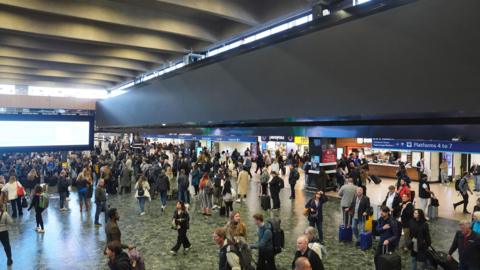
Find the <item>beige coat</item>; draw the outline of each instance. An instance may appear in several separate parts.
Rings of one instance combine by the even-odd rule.
[[[238,176],[237,185],[238,189],[237,190],[239,195],[246,195],[248,190],[249,185],[250,177],[247,171],[242,170],[239,174]]]

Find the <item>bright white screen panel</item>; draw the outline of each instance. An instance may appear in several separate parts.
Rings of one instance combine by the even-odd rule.
[[[78,146],[89,145],[90,131],[90,122],[66,121],[0,121],[0,147],[19,147],[52,146]]]

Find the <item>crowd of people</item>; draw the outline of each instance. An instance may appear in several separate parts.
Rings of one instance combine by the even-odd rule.
[[[297,192],[295,188],[300,178],[300,168],[308,171],[310,159],[307,152],[301,156],[297,153],[290,152],[285,160],[279,152],[254,154],[248,148],[242,155],[238,150],[210,153],[206,148],[199,153],[184,145],[172,145],[144,143],[139,147],[117,140],[108,143],[108,151],[97,146],[93,152],[85,153],[4,154],[0,159],[0,183],[2,192],[0,199],[0,239],[5,249],[8,265],[13,264],[7,226],[23,214],[23,208],[34,209],[38,233],[46,232],[41,213],[49,207],[48,186],[56,186],[59,197],[59,211],[66,212],[72,186],[77,189],[80,213],[90,212],[92,199],[95,205],[94,225],[101,228],[100,216],[103,212],[106,237],[105,251],[110,269],[142,269],[144,262],[134,245],[127,245],[121,241],[121,233],[118,225],[119,215],[117,209],[109,207],[107,201],[110,196],[129,194],[134,196],[138,203],[138,215],[147,215],[145,204],[159,197],[162,213],[170,200],[176,202],[171,225],[177,233],[177,241],[169,253],[176,255],[182,246],[185,253],[193,246],[187,237],[192,213],[188,210],[193,199],[197,201],[204,216],[212,216],[212,209],[229,218],[225,226],[214,229],[213,240],[219,247],[219,269],[248,269],[256,262],[256,269],[276,270],[275,256],[282,251],[283,239],[278,221],[273,218],[267,219],[261,212],[252,216],[253,222],[257,227],[257,241],[248,243],[247,228],[234,204],[242,206],[247,198],[252,198],[250,186],[253,173],[259,173],[259,196],[270,196],[273,203],[271,209],[276,212],[281,206],[280,193],[284,186],[284,175],[290,186],[290,199],[295,200]],[[435,197],[423,172],[419,171],[421,175],[417,198],[410,186],[410,180],[404,167],[400,166],[397,184],[389,187],[384,202],[378,210],[378,219],[373,217],[375,212],[367,195],[367,181],[371,181],[367,161],[353,154],[339,160],[336,175],[344,226],[351,229],[357,245],[363,249],[362,239],[368,231],[379,239],[374,262],[379,270],[382,255],[400,248],[411,253],[412,269],[428,269],[431,239],[426,210],[429,200]],[[306,202],[304,214],[309,226],[297,239],[296,246],[297,253],[293,254],[292,269],[324,269],[325,249],[323,222],[323,205],[330,200],[320,189]],[[470,255],[480,250],[480,200],[472,221],[462,221],[458,232],[448,253],[449,257],[458,249],[461,269],[479,269],[480,261]],[[463,204],[466,212],[469,188],[467,181],[470,174],[466,173],[457,186],[464,200],[455,205]],[[258,249],[258,258],[253,260],[251,249]],[[256,162],[256,170],[252,170],[252,164]]]

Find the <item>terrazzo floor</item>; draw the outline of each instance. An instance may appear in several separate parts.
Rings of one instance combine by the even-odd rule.
[[[52,195],[50,206],[44,215],[46,234],[38,234],[34,231],[35,225],[34,211],[27,213],[10,228],[10,237],[12,246],[14,265],[8,269],[28,270],[32,269],[45,270],[58,270],[109,269],[106,265],[107,260],[103,253],[105,242],[104,227],[96,228],[94,224],[94,211],[80,214],[75,192],[72,193],[69,205],[70,211],[62,213],[58,211],[58,196]],[[200,214],[199,204],[194,198],[190,208],[191,223],[188,235],[193,246],[187,255],[180,252],[178,256],[173,256],[168,253],[176,240],[176,232],[170,229],[171,216],[174,209],[174,202],[169,200],[165,213],[161,214],[159,198],[146,204],[146,216],[139,216],[138,204],[132,194],[128,195],[117,195],[109,197],[108,205],[119,209],[120,218],[119,225],[122,232],[122,241],[127,244],[135,244],[145,259],[147,269],[155,270],[194,269],[217,270],[218,250],[212,239],[213,228],[225,225],[227,219],[216,212],[209,218]],[[324,233],[328,254],[324,261],[325,269],[373,269],[373,258],[374,250],[361,251],[351,243],[338,243],[338,227],[340,222],[339,199],[332,198],[324,207]],[[310,197],[297,186],[297,200],[288,200],[290,191],[287,185],[281,194],[282,205],[279,212],[263,212],[267,216],[275,215],[281,217],[286,239],[286,249],[275,258],[279,269],[290,269],[295,249],[296,237],[302,233],[308,224],[303,214],[304,202]],[[251,216],[260,211],[257,185],[258,175],[255,175],[250,187],[250,194],[245,205],[234,204],[234,209],[240,211],[243,220],[247,225],[249,242],[257,241],[256,230]],[[439,219],[430,223],[434,247],[439,250],[448,250],[458,224],[455,220]],[[410,269],[409,253],[402,253],[402,269]],[[0,260],[0,269],[7,269],[5,255],[1,251]]]

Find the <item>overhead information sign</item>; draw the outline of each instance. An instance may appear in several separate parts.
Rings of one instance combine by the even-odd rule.
[[[184,135],[178,134],[180,135],[144,135],[143,137],[151,138],[168,139],[180,139],[189,141],[192,140],[201,140],[219,142],[245,142],[256,143],[257,141],[257,137],[239,136],[206,136],[188,135]]]
[[[448,152],[471,153],[480,153],[480,143],[476,142],[438,141],[412,140],[401,140],[378,138],[372,139],[372,148],[375,149],[402,150],[410,151],[431,152]]]

